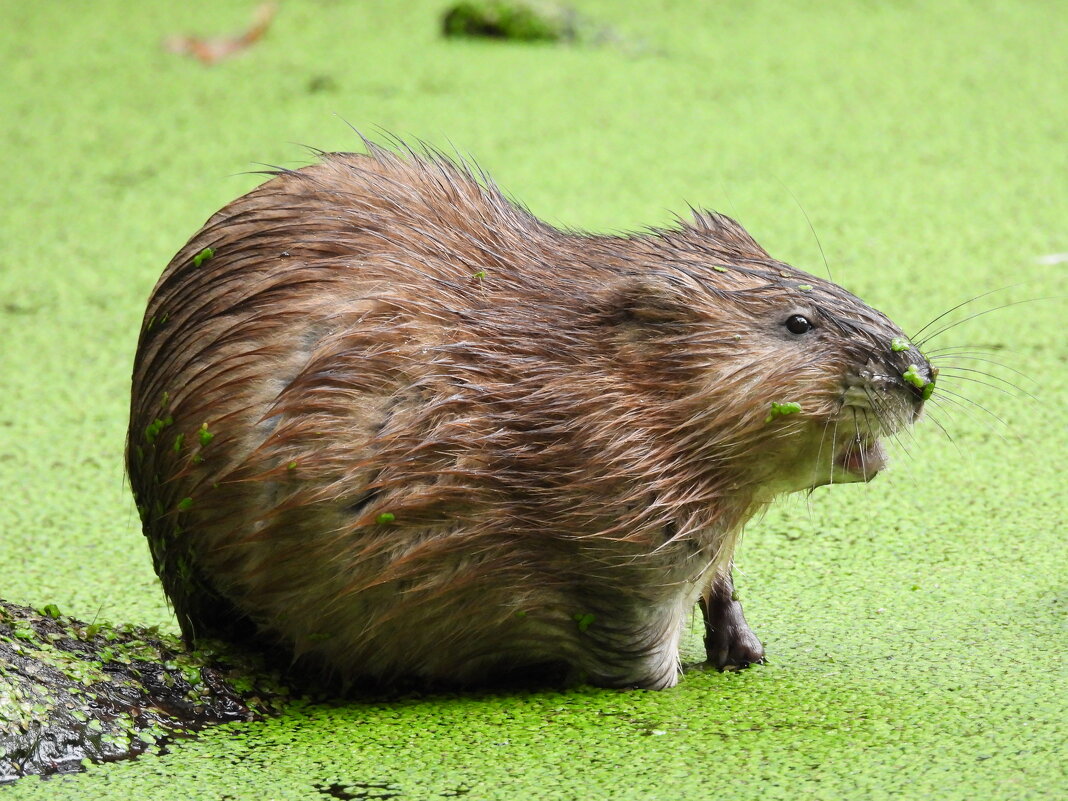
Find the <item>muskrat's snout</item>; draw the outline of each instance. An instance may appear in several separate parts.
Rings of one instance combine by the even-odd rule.
[[[869,353],[867,363],[860,369],[846,376],[840,414],[831,424],[832,438],[837,440],[831,475],[831,482],[869,481],[886,466],[887,456],[882,440],[913,424],[920,417],[924,404],[934,392],[938,371],[916,347],[901,336],[890,338],[888,346],[879,345]]]
[[[938,371],[916,347],[895,338],[892,345],[891,374],[895,388],[911,401],[912,416],[907,422],[912,422],[918,418],[924,403],[934,392]]]

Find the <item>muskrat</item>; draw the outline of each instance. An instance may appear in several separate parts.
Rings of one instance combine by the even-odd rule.
[[[890,320],[838,286],[773,259],[734,219],[702,210],[671,228],[614,237],[552,228],[506,198],[481,171],[435,152],[396,152],[368,143],[368,154],[318,152],[319,162],[299,170],[272,169],[270,180],[216,212],[172,260],[151,294],[136,353],[127,454],[129,475],[157,572],[188,641],[217,636],[251,643],[344,683],[475,684],[550,665],[595,685],[667,689],[679,680],[679,636],[696,602],[703,608],[708,659],[721,669],[762,660],[763,648],[746,623],[730,581],[732,554],[742,525],[778,495],[826,484],[870,480],[886,463],[880,439],[914,422],[933,387],[936,371]]]

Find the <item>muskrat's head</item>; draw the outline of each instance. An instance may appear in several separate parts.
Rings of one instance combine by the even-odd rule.
[[[764,375],[753,394],[763,401],[761,430],[752,433],[752,443],[770,457],[766,488],[774,492],[800,490],[828,484],[871,480],[887,463],[884,441],[915,421],[933,390],[937,371],[892,321],[838,286],[777,263],[772,271],[747,273],[739,283],[751,285],[734,290],[738,309],[751,316],[755,324],[741,345],[752,365]]]
[[[771,258],[734,220],[706,211],[677,231],[656,232],[672,257],[649,274],[644,299],[645,310],[631,316],[683,320],[685,302],[691,315],[673,336],[661,340],[663,358],[678,358],[671,342],[685,350],[686,374],[701,385],[695,397],[702,407],[690,413],[707,431],[706,456],[723,464],[734,478],[755,489],[757,499],[833,483],[868,481],[886,465],[885,441],[915,421],[934,388],[937,371],[892,321],[844,289]]]

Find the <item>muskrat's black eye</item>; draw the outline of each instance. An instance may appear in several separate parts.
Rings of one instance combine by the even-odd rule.
[[[788,330],[792,333],[798,335],[806,333],[814,327],[810,321],[805,317],[801,315],[793,315],[786,320],[785,324]]]

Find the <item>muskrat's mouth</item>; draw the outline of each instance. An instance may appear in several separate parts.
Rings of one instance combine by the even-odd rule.
[[[884,446],[875,436],[868,432],[857,432],[852,439],[846,442],[837,452],[835,458],[835,467],[849,475],[846,481],[870,481],[886,464],[887,458]]]

